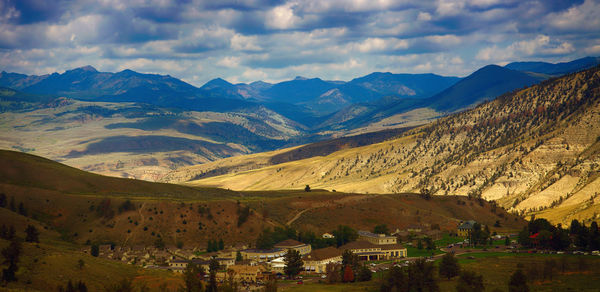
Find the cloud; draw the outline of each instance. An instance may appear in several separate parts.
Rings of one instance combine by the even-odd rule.
[[[432,72],[442,74],[465,75],[491,62],[497,63],[520,60],[562,61],[600,52],[600,3],[595,0],[562,1],[558,0],[446,0],[424,1],[400,0],[196,0],[64,0],[47,1],[35,0],[0,0],[0,69],[31,74],[43,74],[89,64],[102,70],[115,71],[128,66],[135,70],[175,75],[197,85],[216,77],[247,82],[253,79],[282,80],[299,75],[316,76],[328,79],[350,79],[375,71],[408,72]]]

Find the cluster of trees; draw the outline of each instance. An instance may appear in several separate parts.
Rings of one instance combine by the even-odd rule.
[[[209,252],[214,252],[225,249],[224,248],[224,241],[221,239],[219,239],[219,241],[211,239],[209,239],[207,243],[207,247],[206,251]]]
[[[218,261],[214,258],[209,261],[209,279],[207,284],[205,280],[205,276],[206,272],[202,266],[195,264],[190,262],[187,266],[185,272],[184,270],[183,278],[185,285],[184,291],[191,292],[217,292],[218,290],[216,276],[217,271],[221,268]],[[229,284],[234,285],[236,284],[232,281],[229,281]],[[227,289],[218,289],[221,290],[227,291]]]
[[[22,251],[21,240],[16,235],[16,231],[14,225],[7,226],[3,224],[0,228],[0,238],[10,241],[9,245],[0,251],[0,252],[4,259],[3,263],[8,266],[2,270],[1,282],[5,283],[18,280],[17,279],[15,274],[18,269],[17,265]],[[28,225],[25,231],[26,234],[25,241],[34,243],[39,242],[39,233],[33,225]]]
[[[491,234],[488,226],[486,224],[483,230],[480,223],[474,223],[472,230],[469,235],[469,242],[475,246],[479,244],[484,245],[488,244],[489,239]]]
[[[332,283],[345,282],[343,283],[356,282],[369,281],[372,277],[372,271],[365,265],[360,262],[358,256],[347,250],[342,253],[342,264],[329,263],[326,267],[326,277],[328,283]]]
[[[238,211],[237,209],[238,217],[237,226],[239,227],[244,224],[247,220],[250,214],[250,208],[247,206],[241,207],[243,206],[238,205]]]
[[[28,215],[28,211],[23,202],[20,202],[17,207],[14,196],[10,196],[10,201],[5,193],[0,193],[0,207],[5,208],[6,208],[21,215],[26,216]]]
[[[569,229],[563,229],[561,224],[554,226],[545,219],[538,218],[530,221],[519,234],[519,243],[527,247],[534,247],[543,249],[564,250],[573,247],[582,250],[600,250],[600,231],[596,222],[592,222],[589,227],[576,220],[572,221]],[[531,238],[532,235],[536,238]]]
[[[70,280],[69,280],[66,286],[63,287],[62,285],[58,287],[58,291],[61,292],[86,292],[89,290],[88,289],[85,283],[81,281],[79,281],[75,283]]]
[[[358,237],[357,231],[348,226],[343,225],[339,225],[336,230],[331,232],[335,238],[329,239],[325,239],[318,236],[313,232],[309,231],[305,231],[299,232],[295,229],[291,227],[276,227],[272,230],[268,228],[264,229],[259,235],[256,242],[256,248],[261,249],[269,249],[279,242],[288,239],[294,239],[304,243],[309,244],[315,249],[331,246],[335,246],[338,247],[352,241],[355,241]]]
[[[385,292],[397,291],[401,292],[418,291],[427,291],[432,292],[441,291],[435,277],[435,266],[431,263],[426,262],[424,259],[419,259],[405,267],[393,266],[385,276],[380,287],[380,291]],[[439,276],[448,279],[458,277],[456,288],[456,292],[469,292],[484,291],[485,289],[482,275],[480,275],[473,271],[465,270],[461,270],[457,260],[452,253],[447,253],[441,260],[438,270]],[[512,274],[508,284],[509,292],[528,292],[527,278],[521,267],[520,267]]]

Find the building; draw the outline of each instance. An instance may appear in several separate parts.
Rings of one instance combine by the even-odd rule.
[[[302,256],[310,253],[311,251],[311,245],[307,244],[292,239],[288,239],[274,245],[275,248],[277,248],[285,250],[286,252],[293,249],[294,250],[298,251]]]
[[[457,235],[461,237],[469,237],[470,234],[473,229],[473,227],[476,222],[477,221],[471,220],[467,221],[461,222],[457,228]]]
[[[209,270],[209,266],[210,260],[196,259],[191,260],[173,260],[169,262],[169,269],[173,271],[173,272],[182,273],[184,272],[190,262],[198,265],[202,266],[207,273]],[[227,268],[235,264],[235,259],[231,258],[216,258],[220,266]]]
[[[329,233],[324,233],[323,235],[322,233],[322,238],[329,239],[335,238],[335,236]]]
[[[281,257],[273,260],[269,263],[271,268],[271,271],[275,273],[283,274],[286,265],[285,264],[285,257]]]
[[[339,249],[342,251],[348,250],[357,255],[358,255],[360,260],[365,260],[369,261],[378,260],[383,260],[407,257],[407,249],[399,244],[374,244],[368,241],[361,240],[357,241],[354,241],[340,247]]]
[[[390,236],[383,234],[377,234],[366,231],[358,231],[358,236],[359,240],[363,240],[377,245],[392,244],[396,244],[398,239],[394,236]]]
[[[244,260],[252,260],[258,262],[268,262],[276,258],[282,257],[286,254],[287,250],[279,248],[275,248],[273,249],[264,250],[262,249],[249,249],[241,250],[240,253]]]
[[[305,270],[317,273],[325,273],[327,264],[334,263],[342,263],[342,254],[340,250],[336,248],[331,247],[324,248],[313,250],[307,255],[303,257],[304,266]]]
[[[223,279],[227,276],[233,276],[234,281],[238,282],[255,283],[260,280],[262,280],[265,269],[263,266],[257,265],[253,266],[245,265],[231,265],[227,270],[227,274],[223,273],[218,273],[217,278]]]

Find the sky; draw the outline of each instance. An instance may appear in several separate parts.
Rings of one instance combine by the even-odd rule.
[[[433,73],[450,76],[465,76],[488,64],[504,64],[514,61],[567,61],[586,56],[600,56],[600,0],[548,1],[534,0],[420,0],[416,1],[398,0],[158,0],[0,0],[0,70],[39,75],[90,65],[101,71],[116,72],[127,69],[145,73],[167,74],[199,86],[214,78],[220,77],[234,83],[262,80],[272,82],[292,79],[299,76],[345,81],[374,72],[411,73]]]

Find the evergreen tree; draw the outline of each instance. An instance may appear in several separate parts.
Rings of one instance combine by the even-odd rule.
[[[187,266],[183,274],[183,278],[185,285],[185,291],[190,292],[198,292],[203,291],[203,287],[202,283],[203,277],[205,272],[202,266],[195,264],[190,262]]]
[[[458,261],[454,255],[454,253],[446,253],[442,258],[442,259],[439,265],[439,275],[448,278],[446,279],[450,279],[458,275],[460,271],[460,267],[459,266]]]
[[[308,185],[306,185],[304,190],[306,191],[304,192],[310,192],[311,190],[310,186]]]
[[[284,269],[284,273],[290,278],[292,278],[292,279],[302,271],[303,266],[303,262],[299,251],[292,249],[286,253],[286,254],[284,258],[285,265]]]
[[[39,242],[39,231],[32,225],[28,225],[25,231],[26,232],[26,236],[25,241],[28,242]]]
[[[239,262],[241,262],[243,259],[241,252],[238,250],[236,253],[236,260],[235,258],[236,263]]]
[[[5,194],[4,193],[0,193],[0,206],[1,208],[5,208],[7,204],[7,198]]]
[[[13,237],[9,245],[0,252],[4,258],[5,262],[8,266],[7,268],[3,269],[2,274],[2,281],[6,282],[17,281],[15,274],[18,269],[17,264],[19,262],[19,258],[21,253],[21,244],[16,237]]]
[[[217,289],[216,274],[220,267],[218,260],[214,258],[212,258],[209,263],[209,271],[210,275],[209,280],[209,284],[206,290],[208,292],[217,292]]]
[[[27,211],[25,207],[23,202],[20,202],[18,208],[18,212],[20,215],[27,216]]]
[[[439,287],[435,279],[434,274],[434,268],[433,263],[428,263],[423,259],[419,259],[413,263],[408,266],[408,279],[409,291],[425,291],[434,292],[439,291]]]
[[[527,280],[525,275],[521,269],[519,269],[513,273],[510,278],[509,283],[509,292],[529,292],[529,288],[527,284]]]
[[[377,234],[389,234],[389,230],[386,224],[379,224],[374,227],[374,233]]]
[[[218,250],[223,250],[224,248],[224,242],[222,238],[220,240],[219,238],[218,246]]]
[[[9,209],[14,212],[16,211],[16,206],[14,196],[11,196],[10,202],[9,205]]]
[[[97,244],[92,244],[91,247],[90,254],[95,257],[98,257],[99,255],[99,245]]]
[[[372,277],[372,273],[370,269],[366,266],[362,264],[358,271],[357,280],[357,281],[361,282],[366,281],[370,281]]]
[[[460,275],[456,288],[456,292],[479,292],[484,291],[483,277],[481,275],[477,275],[475,272],[469,271],[463,271]]]

